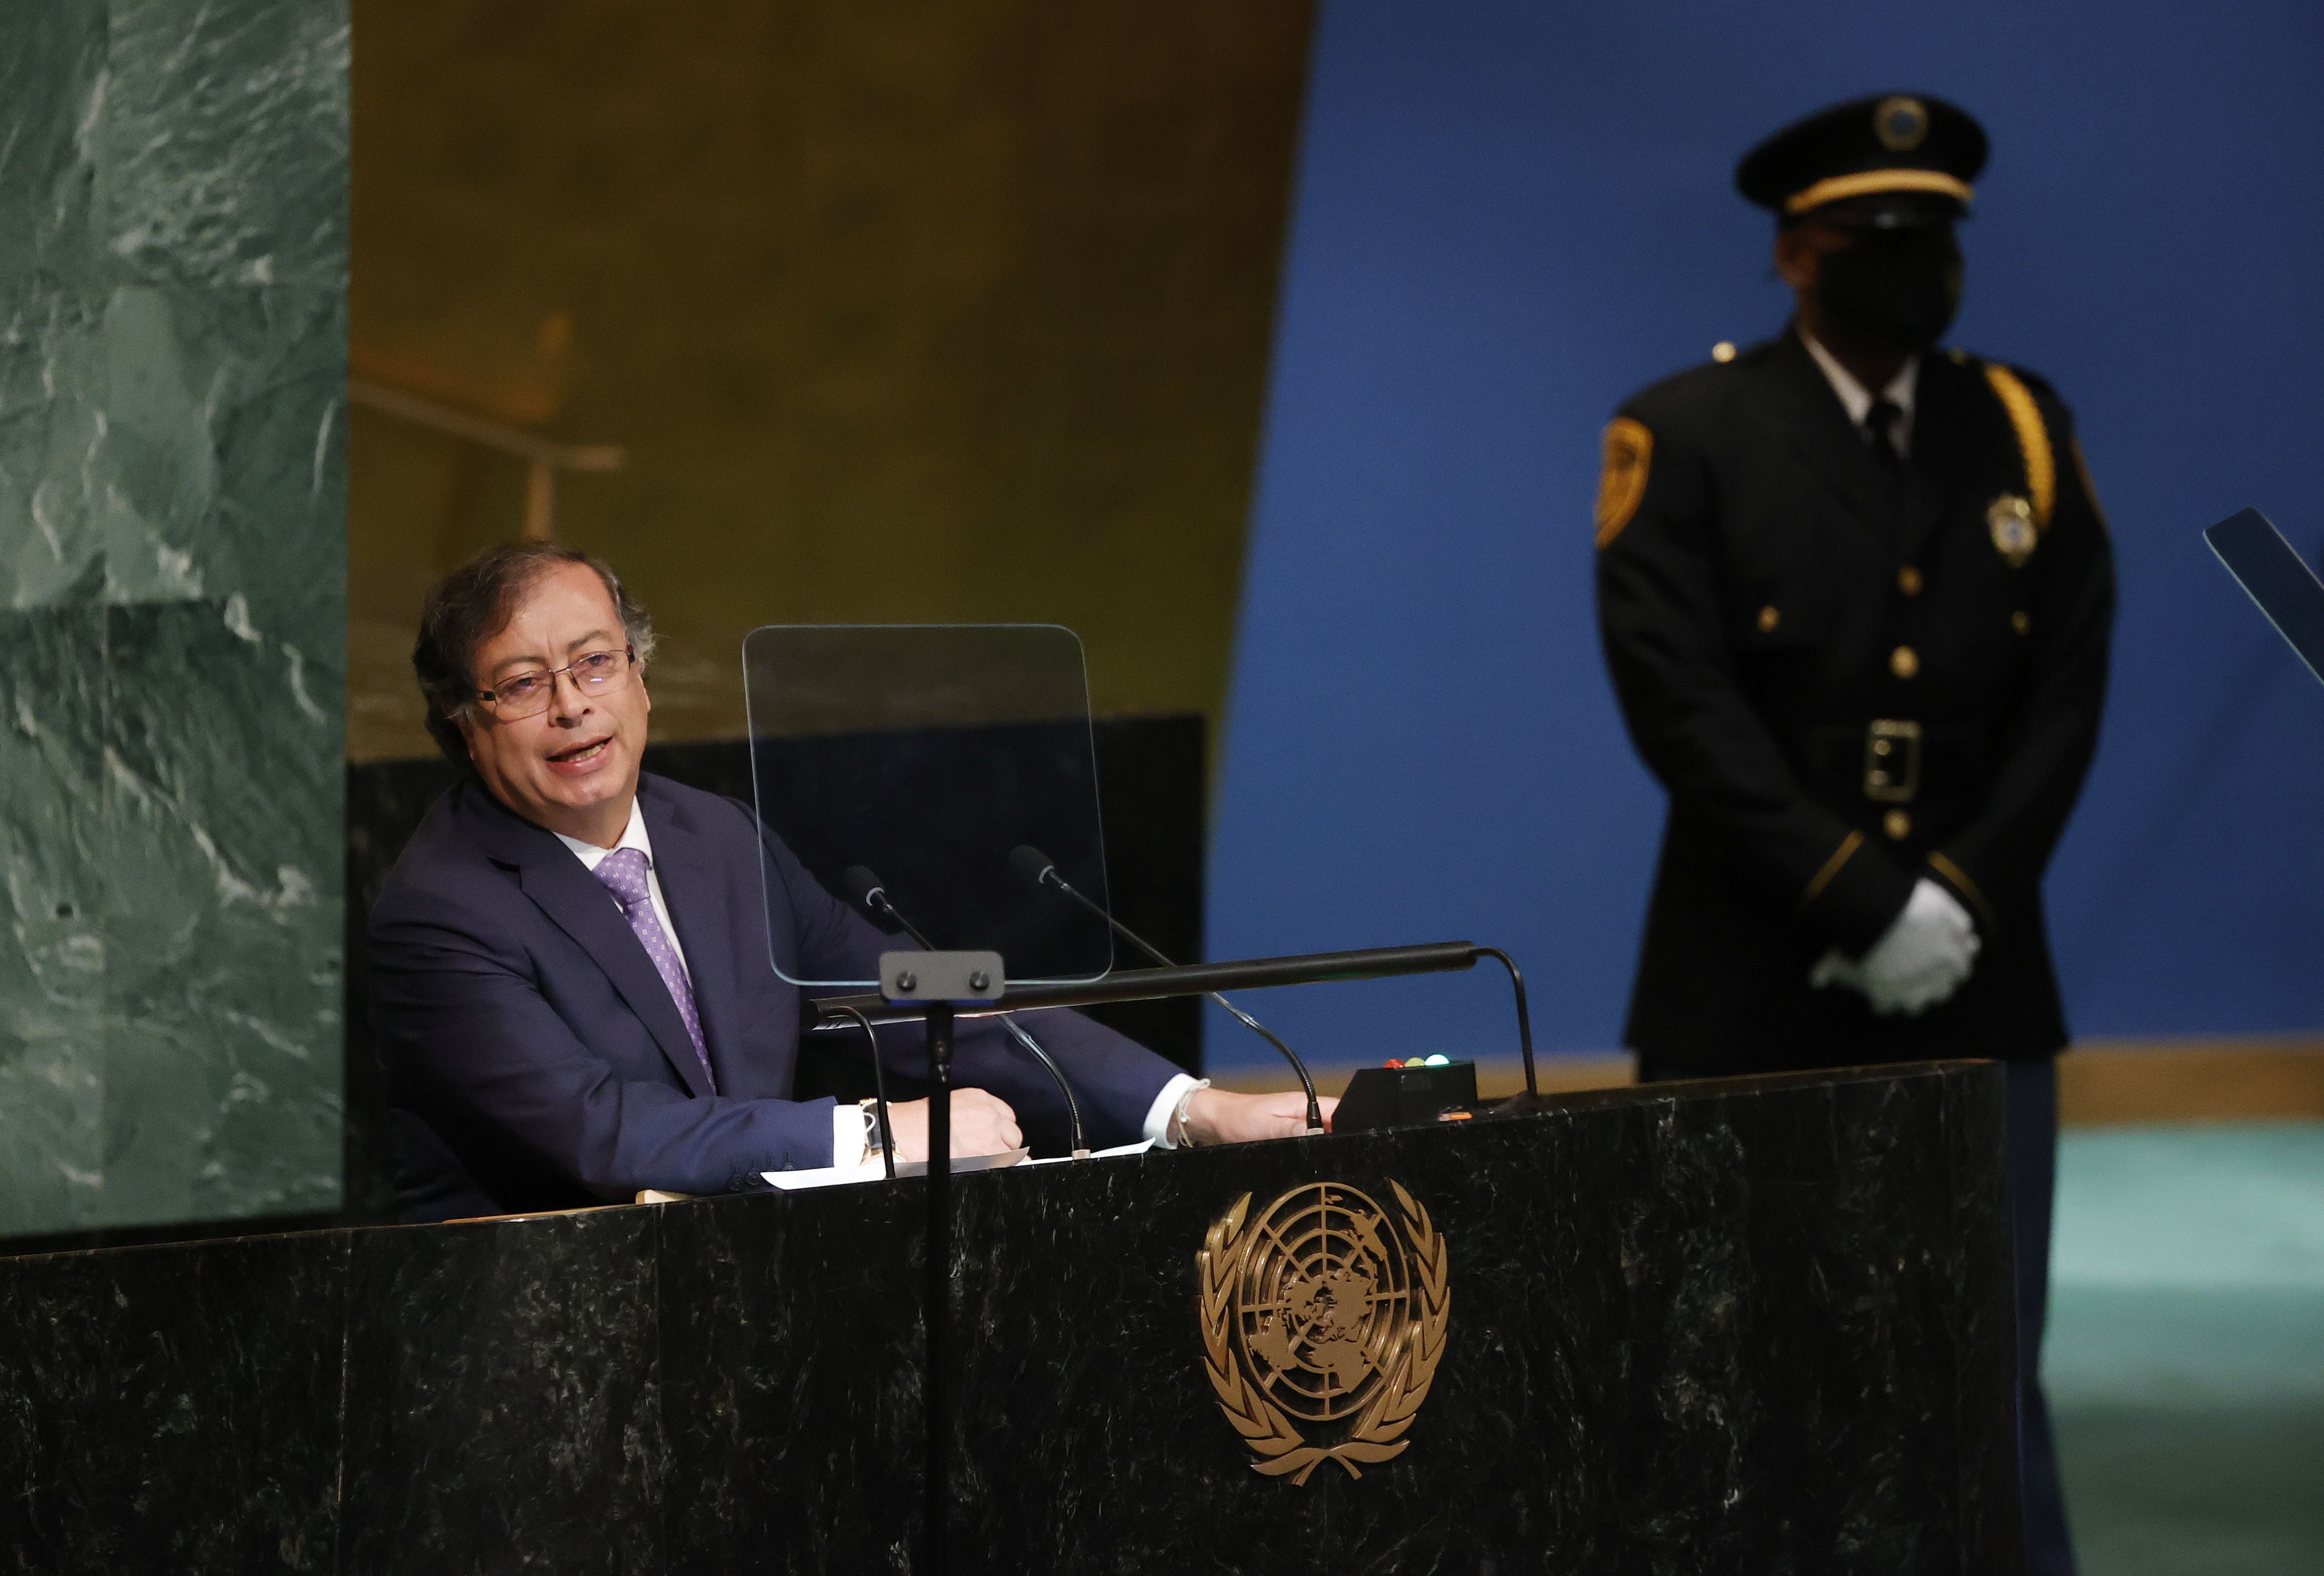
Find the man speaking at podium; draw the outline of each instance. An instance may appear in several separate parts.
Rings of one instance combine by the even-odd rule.
[[[2030,1563],[2043,1576],[2073,1570],[2038,1376],[2056,1136],[2054,1057],[2068,1037],[2044,932],[2040,879],[2096,747],[2114,602],[2109,548],[2064,406],[2030,373],[1936,348],[1957,308],[1963,270],[1954,232],[1986,158],[1987,137],[1969,115],[1934,98],[1895,95],[1840,105],[1775,134],[1742,161],[1738,188],[1776,216],[1775,266],[1795,297],[1794,318],[1779,337],[1663,382],[1629,400],[1608,430],[1598,515],[1599,611],[1610,669],[1633,739],[1671,797],[1627,1035],[1647,1080],[1966,1056],[2009,1063],[2007,1128],[2016,1244],[2024,1479]]]
[[[464,774],[431,809],[385,884],[370,922],[375,1003],[392,1109],[402,1213],[413,1222],[627,1201],[646,1187],[693,1194],[759,1186],[761,1172],[858,1164],[872,1157],[875,1126],[857,1106],[791,1099],[800,1030],[798,991],[768,966],[776,955],[812,978],[874,978],[878,955],[899,945],[823,889],[741,803],[640,772],[650,702],[643,674],[654,643],[650,621],[604,563],[562,546],[528,543],[493,548],[438,584],[426,599],[414,659],[433,736]],[[1305,1128],[1300,1094],[1239,1095],[1203,1085],[1156,1055],[1076,1014],[1055,1011],[1022,1015],[1077,1087],[1096,1142],[1213,1143],[1294,1135]],[[951,1151],[963,1157],[1020,1146],[1017,1111],[1056,1101],[1054,1084],[991,1020],[963,1020],[956,1039]],[[926,1158],[927,1101],[895,1103],[890,1122],[900,1158]],[[762,841],[785,896],[768,911],[759,869]]]

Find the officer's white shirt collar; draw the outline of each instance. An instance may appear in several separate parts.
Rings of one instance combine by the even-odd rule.
[[[1852,425],[1861,428],[1875,401],[1849,372],[1803,327],[1799,331],[1801,339],[1841,401]],[[1879,395],[1898,407],[1902,413],[1893,430],[1899,454],[1909,456],[1914,422],[1914,408],[1919,357],[1908,356],[1900,371]]]

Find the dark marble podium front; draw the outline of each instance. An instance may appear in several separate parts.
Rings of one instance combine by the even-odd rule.
[[[956,1570],[982,1571],[2006,1572],[2019,1570],[2000,1073],[1976,1064],[1609,1091],[1524,1119],[974,1175],[959,1180]],[[31,1572],[901,1571],[919,1516],[919,1184],[909,1182],[459,1225],[330,1231],[0,1260],[0,1568]],[[1209,1224],[1236,1200],[1319,1179],[1413,1193],[1450,1245],[1449,1345],[1404,1454],[1354,1479],[1329,1461],[1304,1485],[1259,1473],[1212,1396],[1198,1324],[1195,1258]]]

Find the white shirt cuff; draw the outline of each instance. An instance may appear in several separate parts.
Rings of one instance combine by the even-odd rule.
[[[853,1167],[863,1164],[870,1158],[864,1121],[860,1108],[853,1102],[843,1101],[835,1104],[832,1112],[834,1141],[830,1164],[835,1167]]]
[[[1178,1101],[1191,1090],[1207,1086],[1207,1082],[1182,1073],[1173,1077],[1157,1094],[1144,1120],[1142,1136],[1156,1146],[1167,1148],[1176,1147],[1167,1129]]]

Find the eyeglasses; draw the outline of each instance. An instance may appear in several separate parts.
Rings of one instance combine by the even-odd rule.
[[[521,721],[547,711],[552,701],[558,675],[569,676],[577,691],[586,698],[614,692],[625,684],[635,659],[634,647],[618,650],[604,650],[583,653],[566,667],[548,671],[530,671],[517,674],[487,689],[475,692],[476,697],[489,705],[497,719],[503,722]]]

